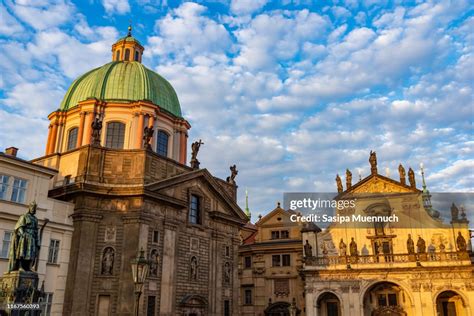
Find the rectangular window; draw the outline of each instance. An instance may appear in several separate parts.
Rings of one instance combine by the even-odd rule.
[[[44,315],[49,316],[51,315],[51,311],[53,298],[53,293],[45,293],[44,299],[41,308],[43,313],[40,313],[43,315],[44,312]]]
[[[200,201],[199,197],[195,195],[191,195],[190,207],[189,216],[189,222],[193,224],[200,224],[201,222],[201,214],[200,205]]]
[[[225,246],[225,255],[226,257],[230,257],[230,247],[229,246]]]
[[[5,231],[2,243],[2,247],[0,257],[4,258],[8,258],[9,251],[12,232],[10,231]]]
[[[378,297],[378,306],[380,307],[387,306],[387,302],[386,295],[384,294],[379,294]]]
[[[154,296],[148,296],[147,305],[147,316],[155,316],[156,301],[156,297]]]
[[[244,304],[247,305],[252,305],[252,289],[244,289]]]
[[[51,239],[50,242],[48,258],[48,263],[52,263],[56,264],[58,261],[60,240]]]
[[[285,230],[281,231],[280,235],[282,239],[286,239],[289,238],[289,231]]]
[[[278,231],[271,231],[271,239],[279,239],[280,237],[280,232]]]
[[[25,199],[25,196],[27,181],[22,179],[16,178],[14,178],[14,180],[12,190],[11,201],[19,203],[23,203]]]
[[[290,266],[291,264],[290,260],[290,256],[289,254],[286,254],[282,255],[282,266]]]
[[[272,255],[272,265],[273,267],[277,267],[281,266],[281,256],[279,255]]]
[[[158,230],[154,230],[153,233],[153,243],[159,243],[159,232]]]
[[[230,301],[228,300],[224,300],[224,316],[229,316],[231,315],[230,310]]]
[[[7,198],[7,192],[8,188],[9,176],[4,175],[0,175],[0,199],[6,200]]]
[[[251,256],[247,256],[245,257],[244,258],[244,268],[251,268]]]
[[[395,293],[391,293],[389,294],[388,295],[388,300],[389,306],[395,306],[399,305],[397,303],[397,295]]]

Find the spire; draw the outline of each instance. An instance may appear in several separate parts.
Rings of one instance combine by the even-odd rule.
[[[245,213],[249,219],[250,222],[251,219],[251,213],[249,209],[248,202],[248,192],[247,188],[245,192],[246,196],[245,212]]]
[[[132,29],[131,20],[130,23],[128,27],[128,30],[127,37],[132,37]]]
[[[431,201],[431,195],[427,187],[425,180],[424,171],[424,167],[423,163],[420,163],[420,166],[422,178],[422,189],[423,187],[422,194],[423,204],[425,208],[432,217],[433,215],[433,213]]]

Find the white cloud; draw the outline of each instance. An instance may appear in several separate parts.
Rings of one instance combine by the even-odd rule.
[[[21,19],[25,23],[33,27],[34,29],[41,30],[47,29],[64,24],[66,22],[70,21],[75,10],[74,6],[61,0],[54,0],[48,1],[17,1],[9,5],[10,9],[13,11],[17,18]]]
[[[232,0],[230,6],[231,11],[236,14],[250,14],[261,9],[262,8],[267,4],[268,0]]]
[[[120,14],[124,14],[130,12],[130,6],[128,0],[102,0],[102,3],[107,14],[113,14],[115,13]]]
[[[0,4],[0,34],[10,36],[14,36],[24,31],[24,30],[23,26],[19,23],[17,19],[11,15],[3,5],[4,4]]]

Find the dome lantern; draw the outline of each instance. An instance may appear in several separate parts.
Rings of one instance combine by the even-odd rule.
[[[141,62],[144,48],[137,39],[132,36],[132,26],[129,24],[127,36],[120,38],[117,42],[112,45],[112,61],[134,61]]]

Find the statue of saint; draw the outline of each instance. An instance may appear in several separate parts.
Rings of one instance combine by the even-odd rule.
[[[40,242],[38,232],[38,221],[35,215],[36,213],[37,206],[36,202],[31,202],[29,206],[28,212],[20,216],[15,226],[12,240],[10,244],[8,272],[20,270],[31,271],[31,267],[33,267],[39,255]]]
[[[235,164],[232,166],[230,166],[231,175],[226,179],[227,182],[235,185],[236,184],[235,179],[236,175],[237,177],[238,171],[236,166]]]
[[[416,188],[415,175],[413,170],[410,166],[408,173],[408,175],[410,186],[410,187],[415,188]]]
[[[308,240],[306,240],[306,242],[304,246],[304,249],[305,257],[312,257],[312,246],[310,245]]]
[[[158,252],[155,248],[154,250],[152,250],[150,257],[150,274],[153,276],[157,276],[158,274]]]
[[[466,251],[467,247],[467,244],[465,239],[462,235],[461,232],[458,232],[458,236],[456,240],[457,247],[458,251]]]
[[[412,238],[411,239],[411,234],[408,234],[407,247],[408,254],[415,254],[414,242]]]
[[[341,179],[339,175],[337,174],[336,178],[335,181],[336,179],[338,193],[342,193],[343,192],[343,188]]]
[[[231,268],[229,263],[227,261],[224,266],[224,282],[226,283],[230,283],[231,277]]]
[[[451,208],[452,221],[454,221],[458,220],[459,213],[459,209],[457,207],[453,202]]]
[[[344,242],[342,238],[341,239],[339,245],[340,256],[346,256],[347,254],[347,246]]]
[[[100,138],[102,127],[102,120],[98,117],[96,117],[92,123],[91,128],[92,126],[92,144],[95,145],[100,145]]]
[[[426,251],[426,244],[424,240],[420,235],[419,238],[417,242],[417,252],[420,253],[425,253]]]
[[[204,144],[200,139],[199,141],[192,142],[191,148],[192,150],[191,161],[196,160],[197,160],[197,155],[199,151],[200,147],[200,146]]]
[[[148,126],[144,128],[143,140],[144,144],[144,148],[152,150],[151,149],[150,141],[153,136],[154,132],[154,131],[153,127],[148,127]]]
[[[400,183],[404,185],[406,185],[406,174],[405,169],[402,164],[399,164],[398,170],[399,170],[400,179]]]
[[[352,174],[350,170],[348,169],[346,169],[346,189],[349,190],[351,188],[352,184]]]
[[[349,246],[350,248],[350,255],[352,256],[356,256],[358,255],[357,244],[354,239],[354,237],[352,237],[351,240],[351,242]]]
[[[104,251],[104,253],[102,261],[102,274],[105,275],[112,275],[114,262],[114,256],[115,256],[113,248],[109,247],[107,247]]]
[[[193,280],[197,280],[197,268],[198,270],[197,263],[197,258],[193,256],[191,259],[190,270],[190,279]]]
[[[377,163],[376,152],[374,151],[370,151],[369,164],[370,162],[371,168],[371,174],[377,174]]]

